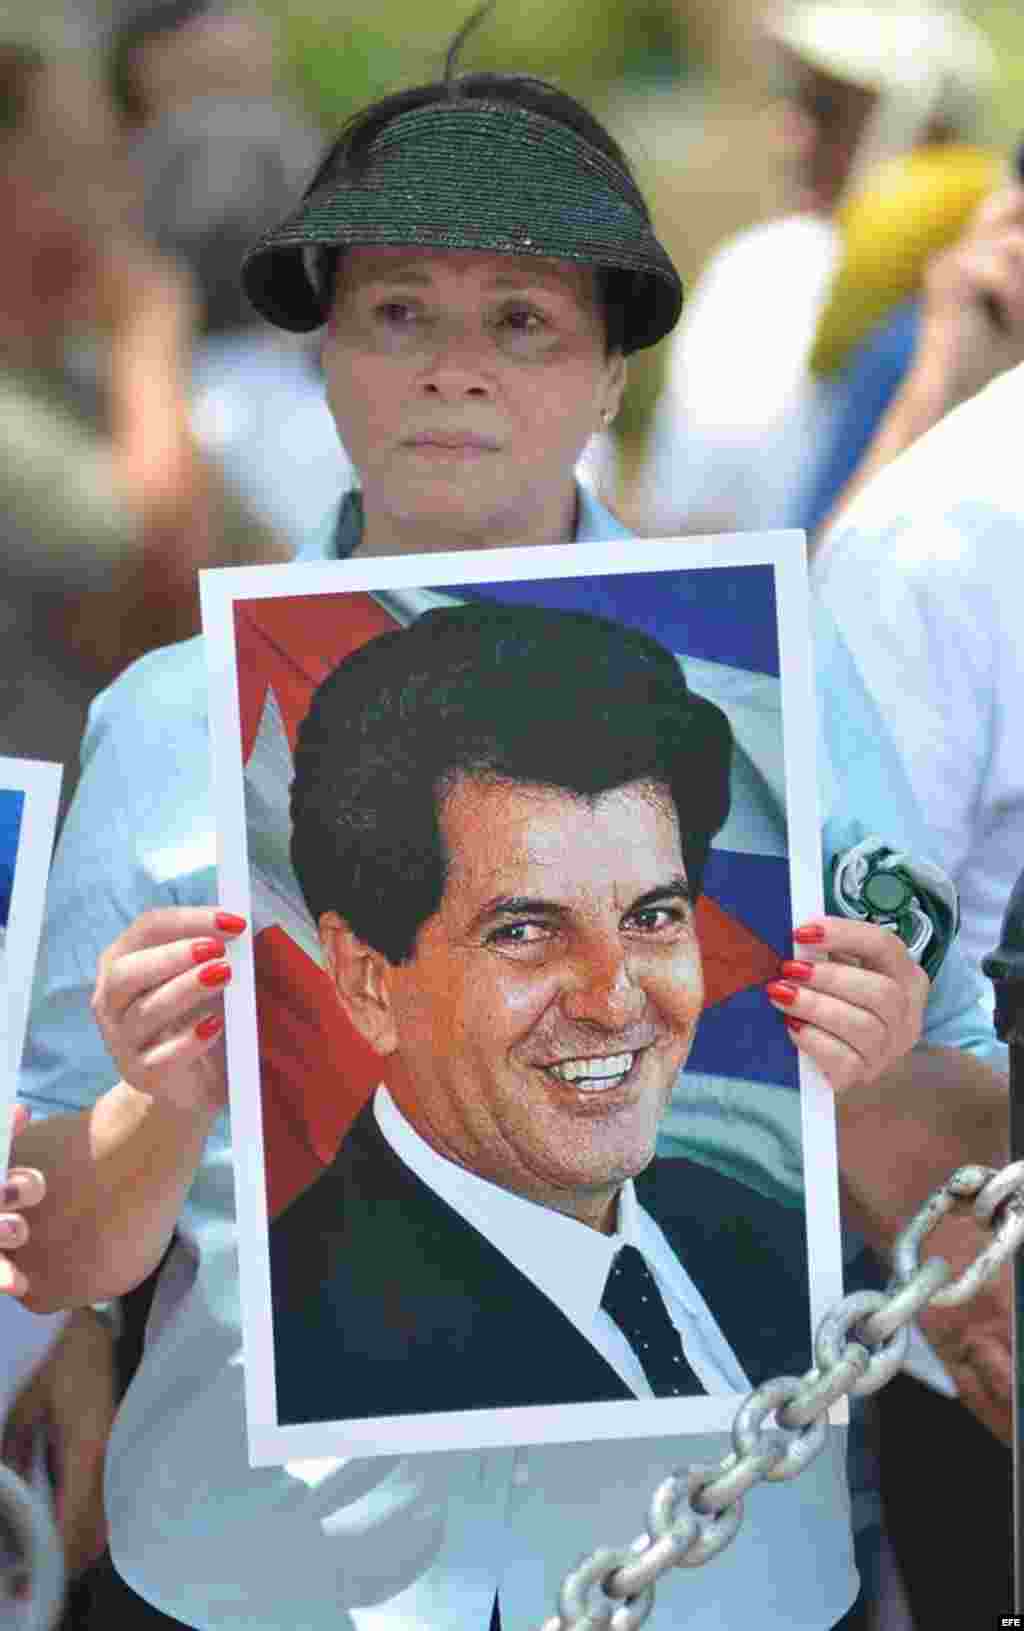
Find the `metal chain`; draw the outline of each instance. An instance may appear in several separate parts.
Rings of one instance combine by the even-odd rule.
[[[736,1535],[743,1517],[742,1496],[757,1483],[792,1479],[826,1447],[826,1411],[843,1395],[865,1396],[881,1388],[902,1368],[909,1343],[909,1325],[927,1306],[948,1307],[969,1301],[1024,1244],[1024,1160],[1001,1170],[973,1165],[959,1169],[926,1202],[898,1236],[893,1255],[894,1271],[886,1291],[849,1294],[820,1322],[814,1345],[815,1365],[802,1378],[779,1377],[757,1388],[739,1408],[732,1427],[733,1450],[714,1465],[695,1465],[662,1481],[651,1499],[645,1533],[627,1547],[601,1547],[582,1560],[563,1580],[556,1613],[540,1631],[633,1631],[645,1622],[653,1607],[656,1581],[671,1567],[696,1567],[720,1553]],[[950,1265],[937,1256],[921,1263],[920,1252],[926,1238],[948,1212],[969,1205],[994,1239],[954,1281]],[[767,1429],[762,1425],[773,1412],[775,1425]]]

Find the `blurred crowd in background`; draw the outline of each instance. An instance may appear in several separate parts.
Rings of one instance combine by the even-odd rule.
[[[67,806],[88,700],[138,654],[198,631],[198,568],[288,559],[348,484],[349,469],[325,404],[316,340],[269,329],[244,302],[236,275],[243,250],[284,215],[313,172],[325,138],[370,97],[438,72],[446,42],[470,9],[459,1],[361,0],[97,0],[60,9],[53,0],[0,0],[0,186],[5,236],[0,265],[0,540],[0,752],[62,761]],[[1013,158],[1024,127],[1024,11],[1010,2],[929,8],[925,33],[901,30],[896,0],[767,8],[762,0],[519,0],[499,5],[462,64],[539,72],[589,102],[624,144],[690,294],[678,331],[634,360],[624,406],[613,429],[588,450],[584,472],[638,533],[667,535],[802,525],[812,540],[865,479],[955,405],[1024,358],[1024,192],[1016,183]],[[86,1560],[95,1536],[69,1537],[71,1573]]]

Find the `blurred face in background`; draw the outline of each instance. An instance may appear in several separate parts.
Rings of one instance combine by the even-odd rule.
[[[859,145],[877,101],[875,93],[828,75],[778,46],[778,75],[775,88],[779,107],[778,142],[783,165],[787,171],[795,208],[827,214],[836,209],[850,174]]]
[[[153,121],[168,111],[204,96],[216,95],[246,99],[272,96],[276,81],[276,37],[268,20],[247,12],[225,10],[198,16],[178,27],[152,36],[133,57],[133,74],[140,101],[145,106],[147,119]]]
[[[0,259],[0,344],[8,355],[29,363],[59,349],[69,327],[87,315],[100,244],[124,221],[130,197],[117,124],[109,103],[97,80],[75,63],[63,62],[33,71],[24,82],[23,113],[16,127],[0,134],[0,208],[5,225],[5,250]]]

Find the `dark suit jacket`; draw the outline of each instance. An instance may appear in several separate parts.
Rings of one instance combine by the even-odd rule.
[[[628,1399],[634,1396],[612,1367],[544,1294],[402,1162],[383,1137],[368,1104],[349,1131],[331,1167],[269,1226],[278,1425],[402,1414]],[[657,1160],[635,1181],[639,1201],[655,1218],[703,1295],[746,1372],[755,1384],[778,1374],[803,1374],[811,1361],[804,1212],[787,1209],[736,1182],[686,1159]]]

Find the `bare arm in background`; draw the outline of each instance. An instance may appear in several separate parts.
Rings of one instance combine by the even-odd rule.
[[[844,1216],[886,1260],[897,1235],[933,1189],[937,1188],[960,1166],[975,1162],[1000,1168],[1009,1158],[1009,1105],[1007,1077],[958,1049],[919,1046],[873,1084],[866,1084],[837,1099],[838,1144]],[[962,1402],[1002,1443],[1012,1444],[1012,1270],[1008,1263],[999,1275],[963,1306],[927,1311],[917,1321],[956,1382]],[[991,1240],[991,1233],[966,1212],[957,1211],[944,1218],[929,1237],[923,1254],[942,1256],[958,1274]]]

